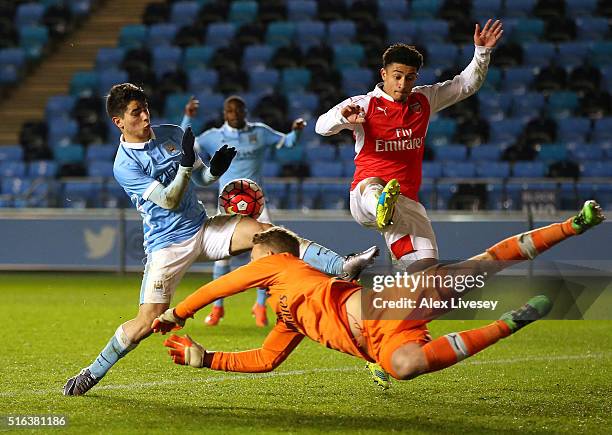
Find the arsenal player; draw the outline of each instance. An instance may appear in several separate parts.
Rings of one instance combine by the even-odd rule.
[[[348,98],[318,118],[316,132],[324,136],[334,135],[344,129],[352,129],[355,140],[355,171],[350,194],[350,209],[355,220],[362,225],[375,228],[381,231],[394,258],[403,269],[417,270],[437,261],[438,251],[434,233],[424,207],[418,201],[418,192],[421,184],[423,155],[426,135],[430,118],[433,114],[472,95],[479,89],[485,80],[491,52],[503,34],[501,21],[488,20],[483,28],[476,24],[474,35],[475,50],[473,59],[465,69],[451,80],[431,85],[413,87],[424,59],[412,45],[393,44],[383,53],[381,73],[382,81],[369,93]]]

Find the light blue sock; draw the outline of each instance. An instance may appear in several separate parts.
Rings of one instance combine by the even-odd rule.
[[[311,242],[304,252],[302,260],[314,267],[330,275],[339,275],[343,273],[344,257],[331,250],[324,247],[314,242]]]
[[[115,333],[93,363],[88,367],[92,375],[97,379],[101,379],[117,361],[126,355],[138,345],[131,342],[124,332],[122,326],[119,326]]]
[[[230,272],[230,260],[219,260],[214,263],[213,272],[213,279],[216,279]],[[223,297],[215,301],[213,305],[217,307],[223,307],[224,303]]]
[[[265,305],[267,298],[267,292],[265,288],[258,288],[257,291],[257,296],[256,303],[260,305]]]

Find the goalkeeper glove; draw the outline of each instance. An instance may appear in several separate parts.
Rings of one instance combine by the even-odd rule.
[[[226,143],[218,150],[214,154],[210,161],[210,174],[216,177],[223,175],[226,172],[237,153],[235,147],[229,147]]]
[[[185,132],[183,136],[181,144],[183,152],[183,155],[180,164],[182,166],[192,168],[195,162],[195,153],[194,148],[195,138],[191,127],[188,127]]]
[[[181,329],[185,325],[186,319],[183,319],[176,316],[173,308],[169,308],[154,320],[151,326],[153,332],[159,332],[163,335],[170,331],[175,330]]]
[[[198,343],[194,341],[187,335],[183,337],[177,335],[173,335],[164,341],[163,345],[169,348],[169,354],[175,364],[184,365],[188,365],[197,368],[201,368],[205,367],[204,359],[206,352],[204,348]]]

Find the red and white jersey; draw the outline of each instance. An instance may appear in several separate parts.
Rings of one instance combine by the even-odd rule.
[[[451,80],[431,85],[415,87],[405,102],[397,102],[382,90],[382,82],[366,95],[360,95],[346,99],[318,118],[315,129],[317,133],[326,136],[336,134],[344,129],[352,129],[355,140],[355,171],[351,190],[364,178],[379,177],[386,181],[395,178],[400,182],[402,195],[417,201],[422,177],[422,164],[426,135],[431,115],[474,94],[481,86],[485,79],[492,49],[476,46],[473,59],[465,69]],[[361,124],[353,124],[341,115],[341,109],[352,103],[359,105],[365,113],[365,122]]]

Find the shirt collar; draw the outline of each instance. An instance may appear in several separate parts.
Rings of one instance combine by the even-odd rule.
[[[155,134],[153,129],[151,127],[151,139],[145,142],[135,143],[129,142],[125,142],[123,134],[121,134],[120,139],[120,145],[126,148],[133,149],[143,149],[156,138]]]
[[[245,126],[241,129],[237,129],[230,126],[227,122],[227,121],[223,124],[222,128],[229,133],[234,133],[244,132],[250,130],[253,124],[247,121],[246,120]]]
[[[395,101],[394,99],[383,90],[383,82],[381,82],[377,84],[372,92],[372,95],[376,97],[381,97],[393,102]]]

